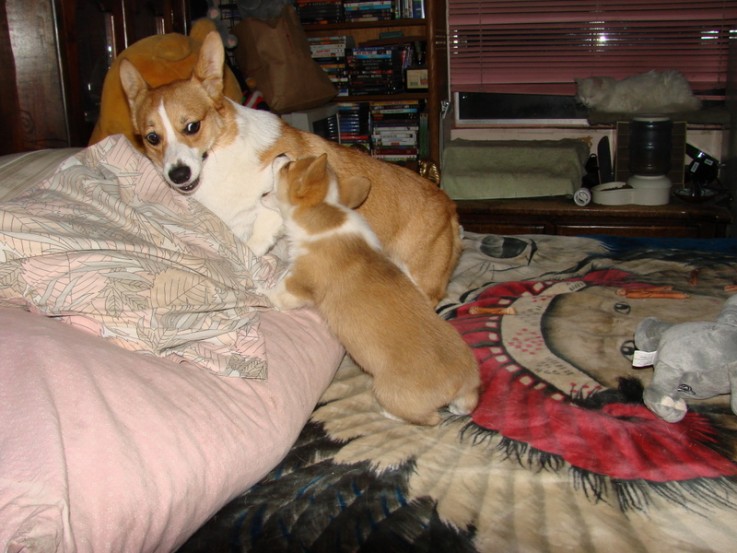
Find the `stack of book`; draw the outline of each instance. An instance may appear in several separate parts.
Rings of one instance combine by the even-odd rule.
[[[345,21],[382,21],[394,19],[420,19],[425,17],[424,0],[296,0],[296,9],[302,23],[307,24],[339,23]]]
[[[424,0],[394,0],[395,19],[400,19],[405,18],[412,19],[420,19],[425,17]]]
[[[371,152],[374,157],[395,163],[405,164],[412,161],[416,161],[418,157],[420,132],[420,106],[418,101],[407,101],[403,102],[372,102],[370,108],[371,142]]]
[[[394,19],[395,9],[393,0],[345,0],[343,3],[344,16],[346,21],[381,21]]]
[[[346,62],[346,51],[352,44],[352,37],[346,36],[330,36],[328,37],[314,37],[308,38],[312,57],[322,68],[326,72],[338,91],[338,96],[347,96],[349,93],[349,83],[348,72]]]
[[[343,4],[342,0],[297,0],[296,7],[301,23],[306,24],[331,23],[339,22],[343,21]]]
[[[360,148],[369,153],[371,149],[370,136],[369,104],[364,102],[347,102],[338,104],[339,134],[339,141],[342,145]]]
[[[350,95],[389,94],[404,91],[403,77],[404,73],[404,66],[408,57],[407,50],[411,46],[405,45],[403,46],[381,46],[359,47],[351,49],[347,52],[346,59],[348,71]]]

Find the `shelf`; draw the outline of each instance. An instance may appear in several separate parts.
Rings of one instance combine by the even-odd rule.
[[[424,28],[426,23],[426,19],[401,19],[378,21],[363,21],[311,24],[302,25],[304,29],[307,33],[325,31],[345,31],[350,32],[351,30],[364,29],[403,27],[411,27]]]
[[[423,42],[427,40],[426,36],[420,35],[402,35],[400,36],[396,36],[380,39],[376,39],[362,42],[356,46],[362,47],[402,45],[411,42]]]
[[[674,121],[686,121],[689,127],[698,127],[700,126],[709,127],[713,126],[722,128],[730,125],[730,114],[726,107],[722,106],[707,106],[698,111],[673,114],[668,117]],[[591,112],[588,117],[588,121],[592,125],[612,126],[618,122],[631,120],[636,115],[617,113]]]
[[[428,96],[428,92],[422,92],[418,93],[405,93],[378,95],[364,95],[336,96],[332,101],[335,103],[352,102],[383,102],[387,101],[392,102],[396,102],[420,100],[427,100]]]
[[[674,199],[669,204],[660,206],[643,206],[637,205],[607,206],[592,204],[581,208],[566,198],[528,198],[522,199],[488,200],[457,200],[456,205],[461,223],[466,231],[497,234],[522,234],[599,235],[706,238],[724,237],[732,218],[727,207],[714,204],[693,204]]]

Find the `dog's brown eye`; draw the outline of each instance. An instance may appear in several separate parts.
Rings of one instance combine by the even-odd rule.
[[[160,138],[158,134],[154,132],[150,132],[152,133],[148,133],[145,137],[146,141],[153,146],[157,146],[160,142]]]
[[[190,135],[196,134],[199,131],[200,127],[200,123],[198,120],[197,122],[193,122],[189,123],[186,125],[184,130],[185,134]]]

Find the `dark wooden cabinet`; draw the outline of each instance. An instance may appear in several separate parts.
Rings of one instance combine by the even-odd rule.
[[[506,234],[605,235],[698,238],[726,237],[727,228],[732,219],[728,209],[717,205],[688,203],[674,199],[670,204],[659,206],[641,206],[637,205],[607,206],[593,204],[583,207],[575,205],[572,200],[562,198],[550,199],[476,200],[460,200],[456,202],[460,221],[466,231],[483,233]]]
[[[1,3],[3,26],[0,48],[3,53],[3,65],[1,69],[3,114],[8,116],[11,139],[3,142],[3,153],[69,145],[69,128],[65,100],[64,80],[59,65],[57,4],[50,0],[27,1],[23,0],[7,0]]]
[[[175,32],[188,33],[189,0],[6,0],[0,4],[0,50],[3,56],[0,102],[4,116],[17,114],[0,146],[0,154],[52,147],[85,146],[95,123],[103,79],[111,61],[118,53],[137,40],[156,33]]]
[[[114,57],[134,42],[151,35],[172,32],[188,33],[189,19],[189,0],[52,0],[58,3],[58,26],[61,39],[59,49],[65,88],[71,145],[86,145],[93,126],[98,117],[99,99],[105,74]]]

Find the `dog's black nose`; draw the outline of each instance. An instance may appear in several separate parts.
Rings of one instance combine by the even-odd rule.
[[[176,184],[182,184],[188,181],[191,176],[191,172],[190,168],[185,165],[179,165],[181,166],[176,166],[171,169],[168,174],[171,181]]]

